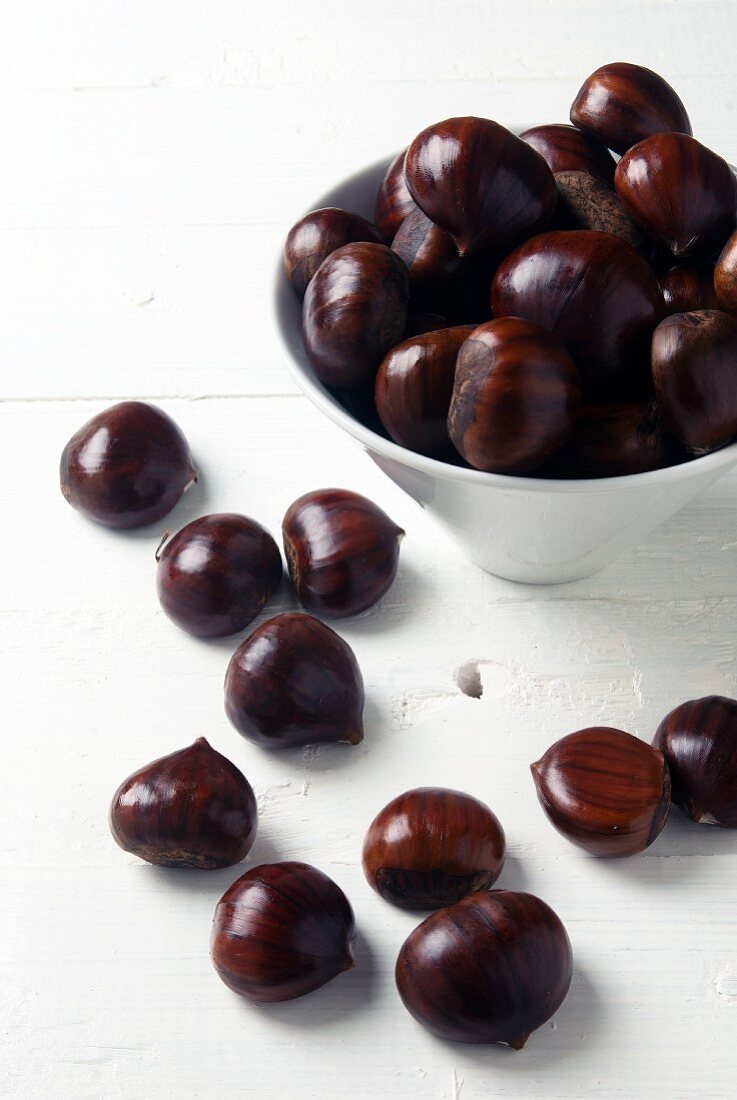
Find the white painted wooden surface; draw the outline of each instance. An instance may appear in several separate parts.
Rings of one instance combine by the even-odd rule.
[[[681,699],[712,691],[737,695],[737,476],[732,475],[598,578],[545,591],[498,582],[463,562],[420,512],[293,389],[275,349],[269,315],[271,266],[292,219],[338,177],[398,147],[432,119],[469,111],[511,121],[561,121],[582,77],[604,60],[635,59],[662,71],[683,94],[699,137],[737,160],[734,65],[737,10],[729,0],[457,2],[243,0],[7,0],[0,15],[1,462],[4,470],[0,656],[3,708],[1,767],[0,1095],[28,1098],[438,1098],[724,1098],[735,1096],[737,1005],[737,834],[691,826],[677,813],[645,856],[614,865],[586,858],[553,833],[538,807],[527,767],[556,737],[590,723],[612,723],[649,738],[663,713]],[[122,537],[89,525],[63,503],[55,479],[59,452],[70,432],[114,397],[155,397],[187,432],[204,476],[166,526],[214,509],[244,510],[277,530],[285,507],[304,490],[336,482],[368,493],[407,528],[399,579],[383,606],[342,628],[361,660],[368,688],[367,735],[362,746],[268,756],[238,738],[222,714],[221,681],[234,641],[202,644],[176,631],[159,610],[152,590],[157,529]],[[364,884],[358,862],[363,832],[376,811],[399,790],[428,782],[459,786],[489,801],[506,826],[511,854],[499,885],[536,891],[559,910],[577,954],[574,987],[557,1017],[520,1052],[448,1046],[425,1034],[404,1011],[393,988],[393,959],[415,919],[382,903]],[[360,932],[357,968],[302,1002],[257,1010],[229,993],[211,970],[206,945],[214,902],[238,872],[176,874],[145,866],[116,849],[105,824],[109,796],[129,771],[204,734],[242,767],[259,792],[261,827],[253,858],[306,858],[333,875],[354,902]],[[478,660],[485,693],[476,701],[457,690],[456,669]],[[285,589],[271,610],[291,604]]]

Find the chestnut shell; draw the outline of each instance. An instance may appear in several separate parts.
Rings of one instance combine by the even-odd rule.
[[[501,890],[474,892],[451,907],[432,914],[410,934],[400,950],[396,966],[396,985],[407,1010],[431,1033],[445,1040],[468,1043],[505,1043],[519,1051],[532,1032],[544,1024],[560,1007],[571,985],[573,958],[569,939],[561,920],[545,902],[531,894]]]
[[[670,267],[659,279],[668,314],[707,309],[719,309],[715,288],[714,269],[712,264],[706,263],[698,264],[684,263]]]
[[[623,731],[606,727],[594,727],[578,731],[560,739],[531,768],[540,803],[553,826],[567,839],[591,854],[603,857],[627,856],[640,852],[654,842],[664,826],[670,803],[670,775],[662,753],[646,743]]]
[[[472,326],[455,326],[432,331],[407,339],[390,350],[383,359],[376,377],[375,392],[376,407],[382,423],[391,438],[400,445],[418,453],[433,457],[443,458],[455,453],[447,431],[447,419],[453,387],[458,351],[473,330]]]
[[[526,241],[502,261],[492,282],[491,299],[494,316],[520,316],[552,332],[567,347],[581,373],[586,400],[620,401],[629,399],[649,389],[649,352],[651,335],[664,309],[662,295],[655,274],[645,260],[626,242],[607,233],[589,230],[551,231]]]
[[[220,513],[201,517],[186,525],[165,544],[158,554],[157,589],[160,602],[167,616],[184,630],[198,637],[222,637],[240,631],[258,615],[279,584],[282,574],[282,561],[276,542],[261,525],[246,516],[230,513]]]
[[[665,423],[672,435],[695,454],[702,454],[728,444],[737,437],[737,317],[715,310],[701,310],[667,316],[657,327],[652,338],[652,370],[656,396]]]
[[[247,855],[255,838],[257,826],[257,806],[253,790],[238,768],[200,737],[189,747],[158,759],[131,775],[119,786],[112,799],[109,816],[110,829],[117,845],[150,863],[168,867],[209,870],[236,864]]]
[[[374,503],[361,495],[348,490],[333,488],[309,492],[296,500],[286,512],[282,527],[285,553],[291,578],[301,604],[325,617],[340,618],[361,613],[379,601],[392,585],[397,572],[400,543],[405,533]]]
[[[381,359],[390,348],[401,340],[406,320],[409,298],[409,275],[402,260],[382,243],[354,243],[338,248],[325,259],[308,285],[303,304],[302,329],[305,350],[317,376],[325,385],[350,389],[372,384]]]
[[[719,696],[709,696],[681,703],[662,720],[652,744],[664,754],[672,779],[672,799],[691,819],[737,829],[737,700]]]
[[[469,116],[444,120],[425,129],[411,142],[405,158],[405,181],[414,201],[434,223],[450,234],[463,256],[490,250],[501,253],[552,215],[557,199],[552,173],[540,153],[493,120]]]
[[[566,124],[549,124],[532,127],[520,134],[520,138],[541,154],[554,174],[567,171],[586,172],[612,186],[615,167],[615,161],[606,147],[590,135],[583,132],[574,126]]]
[[[737,314],[737,230],[730,237],[724,246],[717,260],[714,272],[714,288],[719,307],[728,312]]]
[[[357,745],[363,738],[364,687],[360,670],[351,647],[327,626],[311,616],[297,612],[280,614],[262,623],[249,635],[232,656],[225,677],[225,709],[230,722],[247,739],[265,748],[287,748],[340,741]]]
[[[613,186],[586,172],[580,171],[564,171],[556,173],[555,178],[558,194],[558,204],[556,210],[555,229],[587,229],[614,234],[638,249],[643,242],[643,235],[629,215]]]
[[[443,788],[430,787],[411,790],[395,798],[382,809],[370,826],[364,839],[362,862],[367,881],[381,897],[403,909],[414,910],[436,909],[453,904],[469,893],[489,888],[498,878],[503,866],[505,854],[505,835],[499,820],[485,804],[465,793]]]
[[[622,154],[632,145],[651,135],[662,132],[675,131],[691,135],[691,125],[683,103],[670,85],[654,71],[632,63],[613,62],[600,67],[585,80],[574,100],[570,114],[571,122],[616,152]]]
[[[294,861],[255,866],[234,882],[220,900],[215,910],[210,941],[211,958],[218,975],[232,991],[257,1003],[282,1002],[310,993],[354,966],[351,949],[355,933],[354,915],[347,897],[332,879],[311,865]]]
[[[388,167],[377,194],[374,213],[374,224],[382,235],[386,243],[391,242],[403,221],[417,208],[405,182],[404,167],[407,149],[405,148],[396,155]]]
[[[473,467],[490,472],[518,474],[534,471],[564,444],[573,431],[581,402],[580,379],[572,358],[555,336],[536,325],[516,317],[502,317],[479,326],[470,334],[459,350],[447,428],[455,447]]]
[[[628,403],[603,403],[584,406],[581,410],[571,438],[558,454],[539,472],[538,476],[569,479],[616,477],[641,473],[671,465],[684,460],[686,456],[675,442],[669,438],[662,425],[660,416],[654,404]]]
[[[338,248],[350,243],[363,242],[382,243],[382,237],[375,227],[363,217],[336,207],[327,207],[310,212],[297,222],[290,230],[287,236],[284,249],[284,266],[288,280],[299,297],[303,297],[309,283],[323,260]]]
[[[111,406],[90,419],[70,439],[63,450],[60,463],[61,491],[67,501],[76,509],[102,524],[119,529],[130,529],[144,526],[159,520],[169,513],[196,478],[187,441],[174,421],[160,409],[142,402],[128,401]]]

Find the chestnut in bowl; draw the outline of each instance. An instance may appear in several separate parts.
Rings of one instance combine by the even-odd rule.
[[[643,242],[643,235],[627,212],[613,186],[584,171],[562,171],[555,174],[558,197],[555,220],[555,229],[586,229],[609,233],[619,237],[638,249]]]
[[[350,243],[363,242],[382,243],[382,236],[372,224],[359,215],[334,207],[329,207],[310,212],[302,218],[290,229],[285,242],[284,261],[286,275],[298,296],[302,298],[310,281],[325,258],[340,247]]]
[[[432,787],[412,789],[395,798],[382,809],[369,827],[364,841],[362,858],[364,873],[369,884],[382,898],[403,909],[416,910],[436,909],[454,904],[466,895],[493,885],[502,870],[505,856],[505,835],[499,820],[485,804],[463,792]]]
[[[714,288],[719,308],[731,313],[737,314],[737,230],[730,237],[724,246],[717,260],[714,272]]]
[[[715,289],[715,280],[714,265],[709,263],[682,263],[669,268],[659,279],[668,314],[687,312],[695,310],[714,309],[720,308]]]
[[[585,172],[612,186],[615,167],[615,162],[608,149],[595,138],[574,126],[566,124],[547,124],[530,128],[519,134],[520,138],[541,154],[554,174],[568,171]]]
[[[579,375],[573,360],[560,342],[543,328],[517,317],[500,317],[474,329],[459,349],[448,419],[448,432],[456,448],[471,465],[478,469],[498,473],[523,473],[537,469],[563,445],[573,432],[581,401],[581,389]]]
[[[653,403],[603,403],[586,405],[582,407],[571,437],[539,474],[553,478],[608,478],[638,474],[666,467],[686,459],[686,454],[668,435],[662,424],[660,415]]]
[[[387,243],[391,243],[402,222],[414,211],[418,209],[406,185],[404,167],[407,148],[398,153],[389,164],[379,186],[376,196],[373,215],[373,222]]]

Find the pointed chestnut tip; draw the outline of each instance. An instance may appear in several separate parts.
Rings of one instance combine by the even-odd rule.
[[[529,1037],[529,1033],[527,1033],[510,1040],[508,1044],[510,1048],[516,1051],[523,1049]]]
[[[542,768],[542,760],[534,761],[530,766],[530,770],[536,783],[538,782]]]
[[[347,731],[341,739],[345,743],[353,745],[356,745],[362,742],[364,738],[364,732],[362,728],[358,728],[354,730]]]
[[[340,968],[340,972],[346,972],[352,970],[355,966],[355,961],[349,948],[342,960]]]
[[[210,744],[204,736],[200,736],[193,742],[193,747],[201,747],[209,749],[211,748]]]

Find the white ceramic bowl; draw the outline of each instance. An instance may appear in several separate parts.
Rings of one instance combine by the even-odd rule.
[[[678,466],[645,473],[614,478],[561,481],[493,474],[457,467],[413,453],[387,440],[356,420],[316,378],[303,349],[301,334],[301,306],[286,279],[280,255],[276,275],[276,326],[291,375],[310,400],[361,445],[372,460],[398,485],[426,509],[472,561],[486,571],[513,581],[544,584],[572,581],[597,572],[679,510],[737,462],[737,444]],[[366,168],[318,198],[307,209],[337,206],[372,218],[375,195],[390,160]]]

